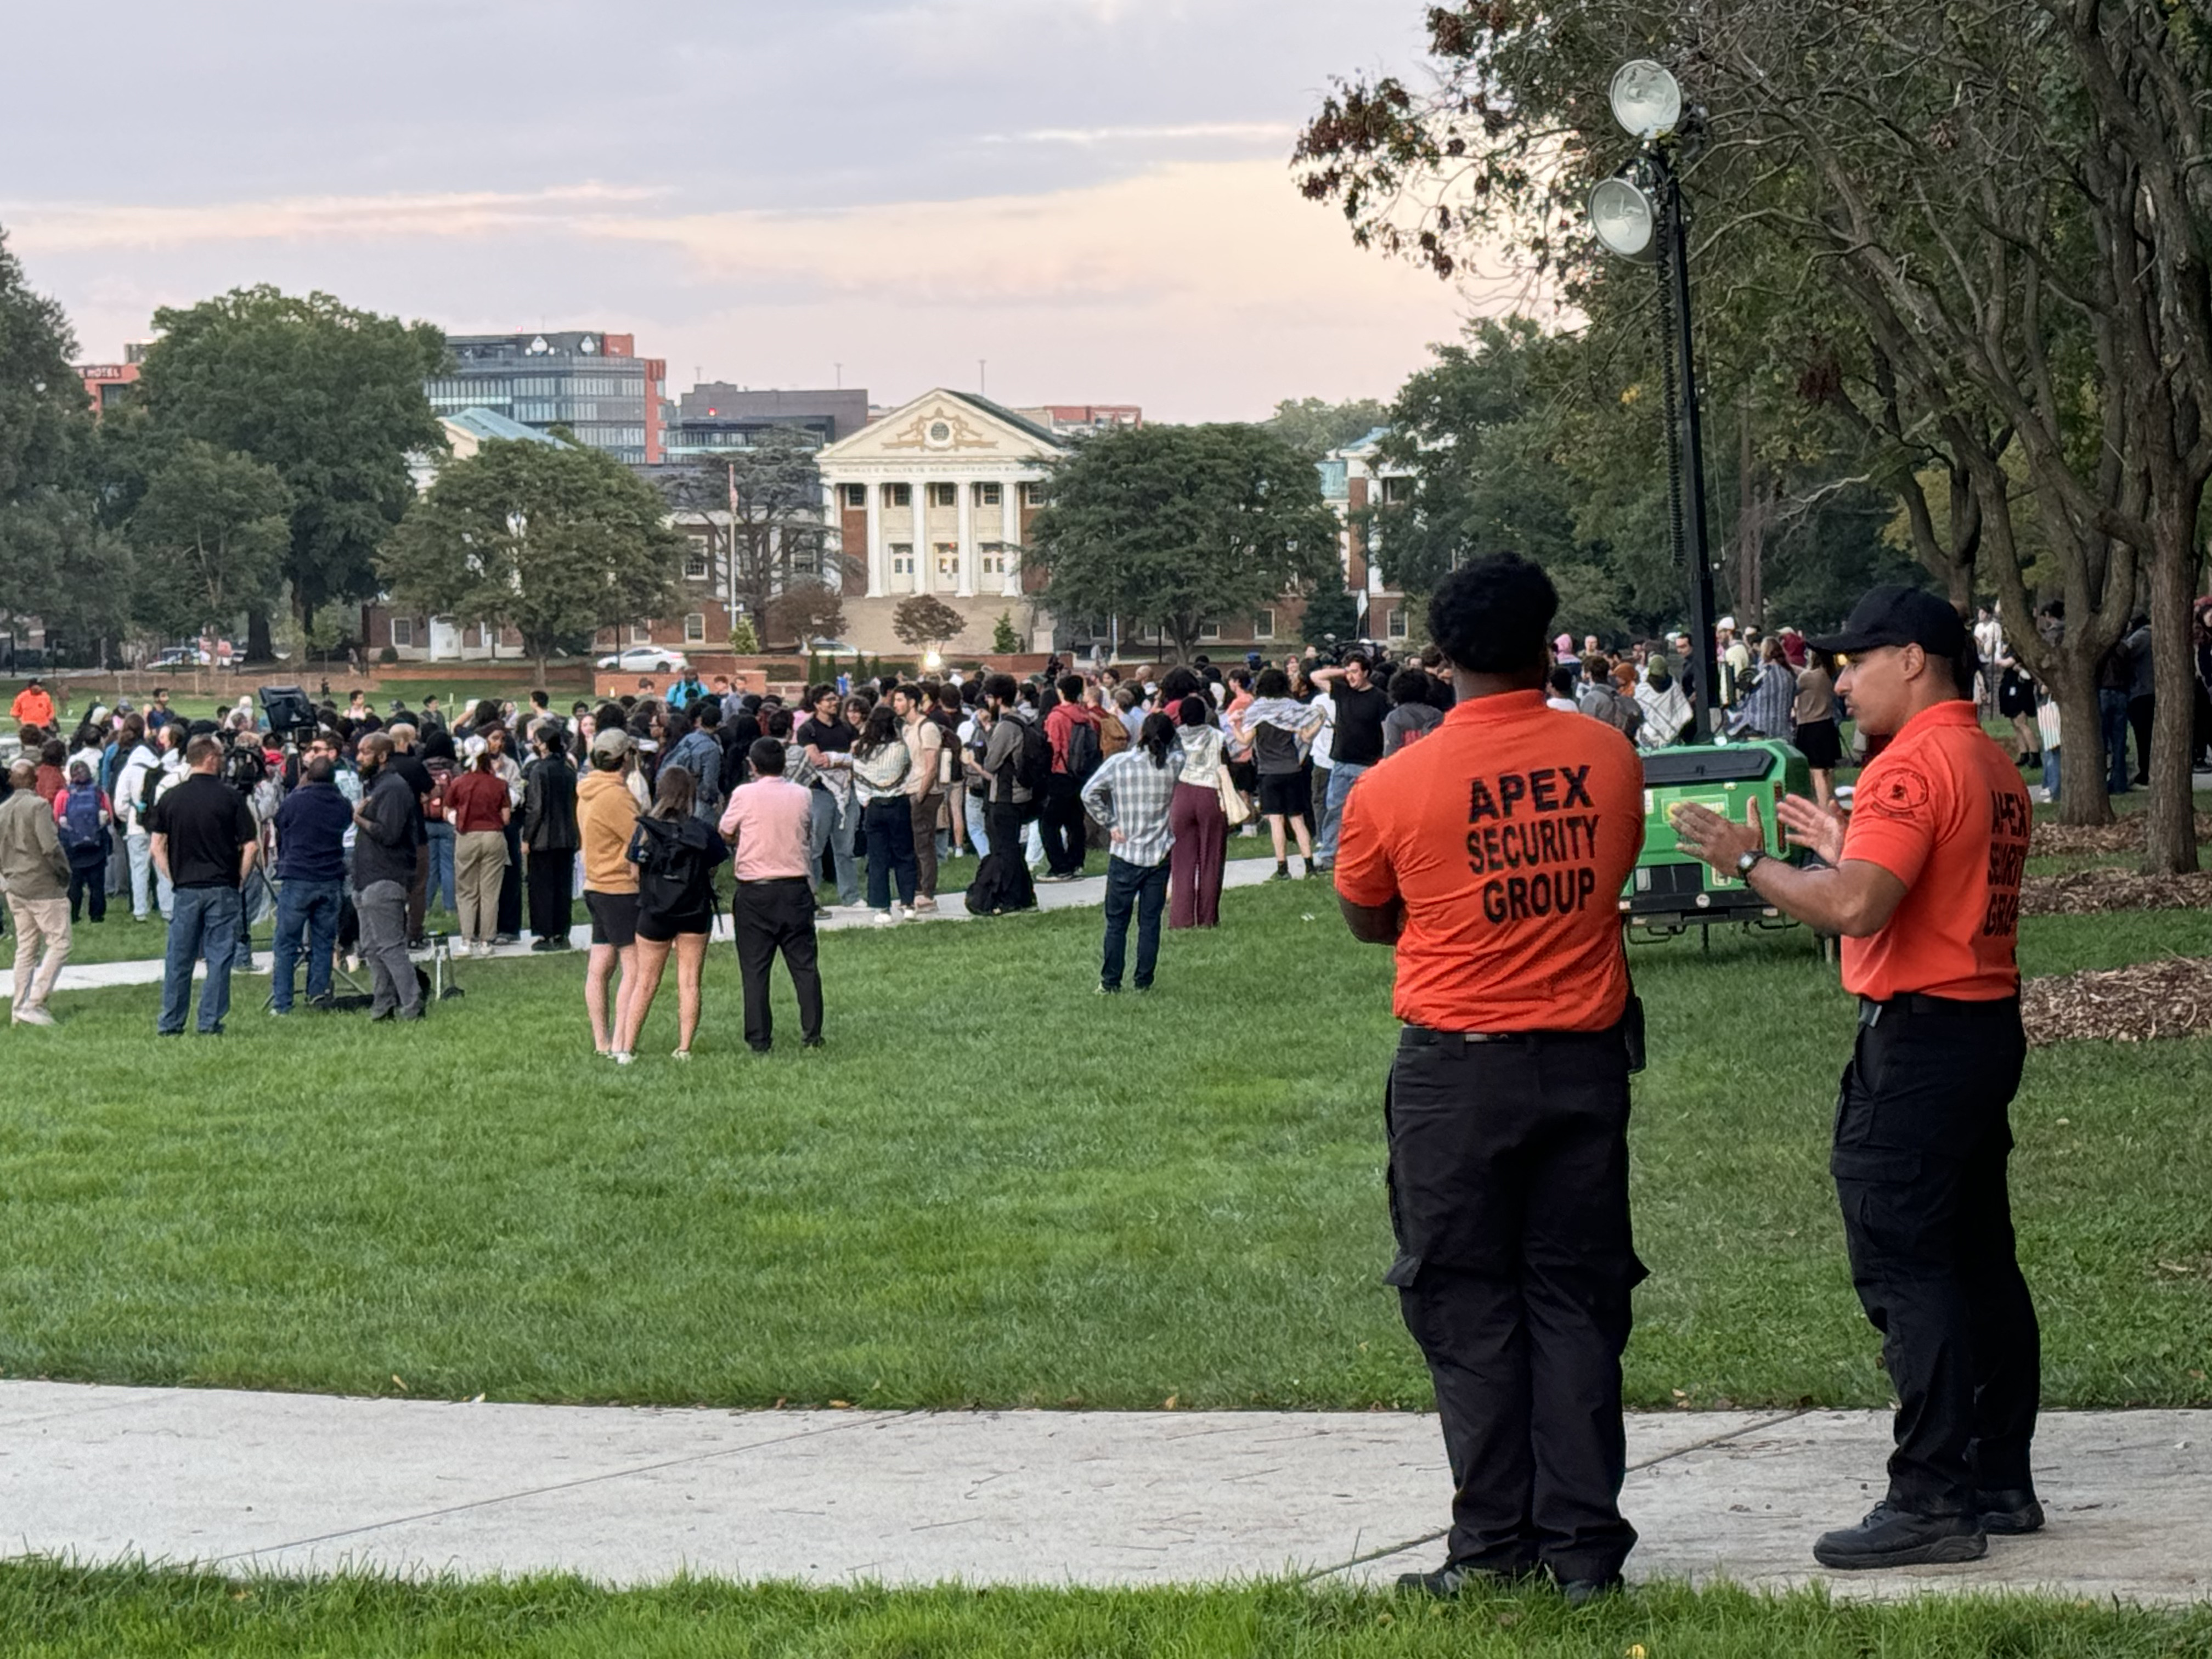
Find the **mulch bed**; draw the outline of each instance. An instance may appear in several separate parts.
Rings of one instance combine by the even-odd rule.
[[[2080,1039],[2134,1042],[2212,1031],[2212,958],[2170,958],[2108,970],[2080,972],[2028,980],[2023,987],[2023,1018],[2031,1048]]]
[[[2054,876],[2030,876],[2021,881],[2021,913],[2024,915],[2089,915],[2118,911],[2199,908],[2212,908],[2212,872],[2185,875],[2147,875],[2123,869],[2096,868]]]
[[[2138,814],[2106,825],[2078,826],[2049,823],[2037,824],[2032,836],[2031,854],[2038,856],[2087,854],[2109,854],[2140,851],[2144,846],[2148,821]],[[2212,811],[2196,814],[2196,833],[2199,844],[2212,841]]]

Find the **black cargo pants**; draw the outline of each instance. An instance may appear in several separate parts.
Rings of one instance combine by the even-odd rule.
[[[1626,1462],[1620,1362],[1631,1328],[1630,1291],[1645,1273],[1632,1247],[1627,1178],[1628,1060],[1622,1033],[1533,1033],[1490,1040],[1411,1028],[1402,1031],[1387,1096],[1391,1208],[1399,1254],[1385,1280],[1400,1290],[1402,1314],[1432,1376],[1455,1491],[1449,1554],[1453,1563],[1506,1571],[1547,1565],[1562,1582],[1615,1576],[1638,1536],[1617,1508]]]
[[[1918,1514],[1954,1515],[1970,1510],[1974,1491],[2032,1489],[2030,1452],[2039,1395],[2039,1335],[2036,1315],[2017,1261],[2008,1197],[2008,1106],[2021,1080],[2025,1044],[2017,1000],[1972,1004],[1910,994],[1882,1004],[1863,1003],[1852,1060],[1842,1076],[1832,1160],[1855,1284],[1869,1319],[1884,1336],[1884,1360],[1899,1401],[1888,1497],[1896,1507]]]

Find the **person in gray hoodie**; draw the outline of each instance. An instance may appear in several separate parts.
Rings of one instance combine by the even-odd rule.
[[[9,769],[9,793],[0,803],[0,888],[4,888],[15,939],[11,1023],[48,1026],[56,1023],[46,1006],[61,968],[70,954],[71,937],[68,906],[69,862],[61,848],[52,806],[35,791],[36,762],[18,758]]]

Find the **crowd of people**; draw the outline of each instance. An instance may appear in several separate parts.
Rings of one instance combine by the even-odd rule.
[[[812,930],[836,912],[816,901],[817,881],[885,927],[938,910],[940,871],[955,860],[975,860],[961,902],[974,915],[1034,908],[1037,886],[1079,880],[1102,856],[1106,888],[1098,989],[1152,984],[1162,931],[1217,926],[1230,837],[1267,836],[1276,881],[1324,875],[1334,865],[1346,799],[1367,769],[1434,731],[1454,700],[1446,661],[1436,648],[1398,657],[1372,643],[1348,652],[1134,671],[1051,662],[1043,673],[825,683],[787,701],[684,672],[673,684],[556,710],[542,690],[520,705],[491,699],[448,712],[434,696],[375,710],[362,690],[284,711],[281,726],[246,697],[216,720],[185,720],[159,689],[144,708],[93,706],[69,732],[52,690],[34,678],[13,700],[21,751],[0,790],[27,803],[0,813],[0,870],[17,939],[14,1018],[39,1024],[76,925],[104,923],[112,900],[141,924],[157,911],[169,924],[162,1032],[178,1031],[195,958],[209,968],[197,1029],[222,1029],[232,965],[251,966],[251,931],[270,926],[274,1014],[291,1012],[303,962],[310,1005],[332,1005],[335,963],[368,969],[377,1016],[416,1019],[426,1006],[409,953],[426,949],[428,907],[443,908],[457,957],[519,948],[564,951],[580,898],[592,927],[586,998],[599,1050],[629,1056],[672,955],[678,975],[679,1056],[690,1054],[721,864],[735,858],[732,929],[744,973],[748,1044],[769,1045],[768,969],[780,956],[799,986],[803,1038],[819,1041],[822,1013]],[[1790,627],[1766,635],[1720,619],[1717,698],[1728,736],[1790,740],[1806,755],[1822,805],[1846,757],[1834,663]],[[1694,672],[1682,634],[1607,653],[1595,636],[1552,640],[1546,702],[1604,721],[1647,754],[1691,737]],[[1985,713],[2013,721],[2018,763],[2043,769],[2045,799],[2060,789],[2058,712],[1984,611],[1976,629]],[[2100,694],[2114,791],[2145,779],[2153,692],[2147,625],[2113,647]],[[2212,684],[2212,600],[2197,612],[2200,700]],[[2039,619],[2048,635],[2064,626],[2056,605]],[[2197,736],[2212,747],[2212,700]]]

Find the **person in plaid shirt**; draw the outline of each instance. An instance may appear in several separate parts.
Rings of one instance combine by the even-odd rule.
[[[1138,922],[1138,951],[1133,983],[1139,992],[1152,984],[1170,873],[1169,857],[1173,841],[1169,811],[1182,763],[1174,723],[1165,714],[1154,713],[1145,719],[1135,747],[1106,759],[1084,787],[1079,799],[1091,817],[1110,831],[1101,994],[1117,994],[1121,989],[1127,927],[1133,908]]]

